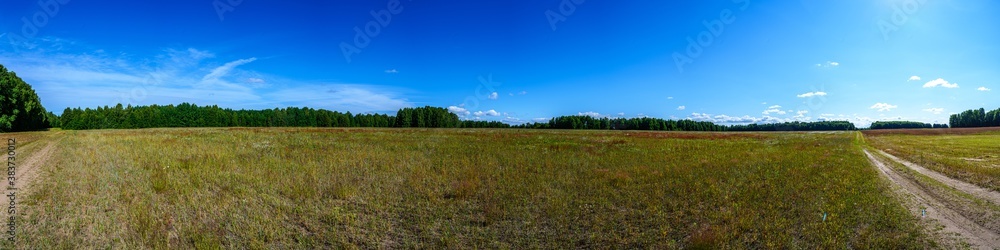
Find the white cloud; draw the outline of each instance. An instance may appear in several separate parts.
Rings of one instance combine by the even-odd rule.
[[[808,117],[804,115],[810,112],[806,110],[799,110],[801,111],[797,111],[795,116],[793,116],[793,119],[802,121],[806,121],[811,120],[811,117]]]
[[[499,99],[498,98],[498,93],[496,92],[491,93],[488,97],[488,99],[495,100]]]
[[[686,106],[679,106],[678,105],[677,110],[685,110],[686,108]]]
[[[789,120],[769,116],[759,117],[744,116],[740,117],[724,115],[715,115],[700,113],[693,113],[686,119],[697,121],[703,121],[712,122],[718,124],[746,124],[755,123],[759,124],[768,123],[777,123],[789,121]]]
[[[918,76],[912,76],[907,80],[910,81],[919,81],[922,79]]]
[[[625,116],[625,113],[624,112],[620,112],[616,115],[621,116]]]
[[[923,109],[923,111],[932,113],[938,115],[936,114],[940,114],[945,110],[942,108],[929,108],[927,109]]]
[[[385,73],[392,74],[396,74],[400,72],[396,69],[388,69],[390,70],[385,70]]]
[[[517,94],[521,95],[526,95],[527,93],[527,91],[522,91]]]
[[[825,63],[816,64],[817,67],[836,67],[840,65],[840,63],[838,62],[828,61]]]
[[[461,107],[455,106],[449,106],[448,109],[451,113],[455,113],[456,115],[463,116],[468,116],[470,113],[471,112],[466,109]]]
[[[810,98],[816,96],[826,96],[827,94],[826,92],[818,91],[816,92],[810,92],[798,95],[797,96],[797,97],[802,98]]]
[[[769,107],[767,107],[769,108],[762,112],[763,115],[768,115],[772,114],[785,115],[786,113],[786,111],[784,111],[780,110],[781,106],[779,105],[774,105]]]
[[[252,77],[247,79],[247,82],[252,83],[260,84],[265,83],[266,83],[266,81],[260,78],[252,78]]]
[[[924,88],[931,88],[941,86],[941,87],[950,88],[957,88],[960,86],[956,83],[951,83],[941,78],[937,78],[939,79],[933,80],[928,82],[923,85]]]
[[[473,113],[473,115],[478,117],[483,116],[498,116],[502,115],[500,113],[496,111],[491,109],[492,110],[484,111],[477,111]]]
[[[980,87],[976,89],[979,91],[983,91],[986,92],[991,91],[991,89],[984,87]]]
[[[578,115],[583,116],[590,116],[595,118],[599,118],[606,117],[605,115],[602,115],[596,112],[588,111],[590,112],[578,112]]]
[[[543,123],[541,122],[546,122],[550,120],[550,118],[533,118],[532,121],[534,122]]]
[[[898,106],[885,103],[877,103],[870,107],[870,109],[875,109],[880,112],[886,111],[890,111],[893,109],[897,108]]]
[[[670,96],[666,98],[669,100],[671,100],[675,98],[671,96]]]

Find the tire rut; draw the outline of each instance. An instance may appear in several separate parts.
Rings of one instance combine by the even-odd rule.
[[[992,249],[997,246],[1000,246],[1000,235],[977,224],[972,220],[963,216],[957,212],[948,208],[945,204],[931,195],[912,180],[901,175],[871,154],[867,149],[862,150],[868,158],[889,181],[903,189],[899,190],[910,195],[919,206],[926,207],[926,216],[937,221],[939,223],[944,226],[943,231],[957,234],[968,243],[975,246],[980,249]],[[908,207],[909,210],[915,207]]]
[[[17,172],[15,175],[15,187],[19,192],[23,192],[30,188],[30,184],[35,180],[39,173],[40,165],[50,158],[54,150],[56,143],[56,141],[49,141],[43,148],[31,154],[28,158],[18,165]]]
[[[980,187],[976,185],[952,178],[938,172],[926,168],[911,162],[904,160],[880,150],[875,149],[881,154],[915,171],[938,181],[946,185],[976,197],[990,202],[996,205],[1000,205],[1000,192],[995,191]]]

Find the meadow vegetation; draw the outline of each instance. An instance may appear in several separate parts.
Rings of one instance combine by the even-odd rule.
[[[891,194],[892,190],[862,154],[860,137],[854,133],[727,133],[481,129],[212,128],[208,129],[168,129],[63,131],[58,142],[58,156],[50,160],[28,199],[18,245],[42,248],[220,248],[565,248],[596,248],[612,246],[627,248],[921,248],[934,245],[914,218]]]

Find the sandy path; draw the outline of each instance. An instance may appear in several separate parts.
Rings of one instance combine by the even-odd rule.
[[[940,173],[923,167],[914,163],[904,160],[880,150],[878,152],[897,162],[898,162],[915,171],[961,191],[972,195],[975,197],[985,200],[997,205],[1000,205],[1000,192],[998,192],[983,188],[973,184],[951,178]]]
[[[967,242],[981,249],[992,249],[992,247],[1000,246],[1000,235],[985,228],[977,224],[973,221],[946,207],[942,202],[930,195],[912,180],[905,178],[895,171],[873,156],[867,149],[863,151],[869,159],[889,181],[901,187],[903,192],[911,195],[916,203],[917,207],[908,207],[908,209],[919,211],[919,207],[926,207],[926,216],[935,220],[944,226],[943,232],[956,233]]]
[[[41,163],[50,158],[53,152],[56,141],[49,141],[44,147],[31,155],[25,160],[18,164],[15,177],[16,179],[15,186],[20,192],[24,192],[26,188],[38,175],[40,166]]]

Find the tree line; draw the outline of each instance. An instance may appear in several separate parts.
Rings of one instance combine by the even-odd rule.
[[[857,130],[853,123],[846,121],[829,121],[807,122],[802,122],[796,121],[794,122],[775,123],[765,124],[758,124],[736,125],[728,127],[728,131],[825,131],[848,130]]]
[[[548,123],[528,123],[511,127],[518,128],[553,129],[586,129],[609,130],[648,130],[671,131],[809,131],[832,130],[857,130],[853,123],[846,121],[797,122],[774,123],[768,124],[754,124],[726,126],[704,121],[680,120],[668,120],[647,117],[637,118],[597,118],[589,116],[562,116],[550,119]]]
[[[169,127],[402,127],[397,117],[381,114],[357,114],[319,109],[290,107],[281,109],[241,110],[224,109],[217,106],[200,106],[188,103],[177,105],[123,106],[119,104],[114,107],[99,107],[95,109],[67,108],[60,117],[61,128],[71,130],[102,129],[127,129]],[[423,118],[411,118],[410,114],[404,116],[418,122],[420,127],[443,124],[445,122],[428,122]],[[425,108],[418,108],[414,110],[422,110]]]
[[[983,108],[978,109],[972,109],[956,114],[950,115],[949,123],[953,128],[966,127],[987,127],[1000,126],[1000,108],[988,112]]]
[[[2,65],[0,65],[0,132],[9,132],[39,130],[48,128],[52,125],[50,119],[56,115],[49,113],[42,107],[40,99],[32,87],[21,79],[13,72],[8,70]]]
[[[948,124],[935,124],[919,122],[909,121],[876,121],[871,124],[870,129],[904,129],[927,128],[949,128]]]
[[[589,116],[573,115],[575,116],[563,116],[552,118],[546,123],[526,123],[512,127],[519,128],[550,129],[580,129],[603,130],[650,130],[673,131],[724,131],[726,127],[709,122],[702,122],[687,120],[667,120],[656,118],[645,117],[639,118],[610,118],[606,117],[600,118]]]
[[[387,127],[410,128],[506,128],[553,129],[630,130],[687,131],[806,131],[829,130],[855,130],[854,124],[846,121],[794,122],[767,124],[755,124],[726,126],[704,121],[682,120],[668,120],[648,117],[634,118],[600,118],[589,116],[563,116],[552,118],[548,122],[513,125],[497,121],[460,120],[458,116],[444,108],[430,106],[400,109],[394,117],[384,114],[357,114],[319,109],[293,107],[257,110],[234,110],[215,106],[200,106],[188,103],[177,105],[124,106],[119,104],[114,107],[103,106],[95,109],[67,108],[55,121],[52,126],[70,130],[103,129],[132,129],[166,127]]]

